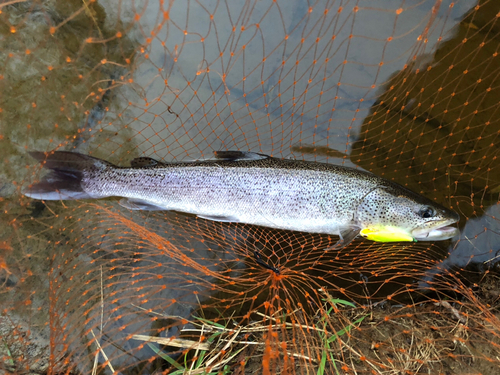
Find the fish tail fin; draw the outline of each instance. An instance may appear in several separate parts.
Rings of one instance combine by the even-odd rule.
[[[99,159],[86,155],[73,152],[60,151],[46,152],[48,153],[35,151],[28,153],[43,165],[43,167],[51,171],[39,181],[27,187],[22,193],[26,196],[34,199],[47,200],[70,200],[96,198],[100,198],[105,197],[87,193],[82,186],[82,180],[84,177],[84,172],[89,170],[98,171],[114,165]]]

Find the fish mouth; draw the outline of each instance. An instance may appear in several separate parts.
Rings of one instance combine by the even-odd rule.
[[[449,220],[440,220],[427,222],[422,226],[417,228],[412,231],[412,235],[416,241],[436,241],[450,239],[458,235],[459,233],[459,229],[455,227],[448,225],[455,224],[458,220],[451,219]]]

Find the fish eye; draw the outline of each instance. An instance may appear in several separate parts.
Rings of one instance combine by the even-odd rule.
[[[435,211],[432,207],[426,206],[425,206],[418,212],[419,216],[423,218],[430,218],[434,216],[435,216],[436,212]]]

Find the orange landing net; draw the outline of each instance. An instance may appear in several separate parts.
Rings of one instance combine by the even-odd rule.
[[[500,5],[499,1],[439,0],[330,1],[278,0],[261,1],[13,0],[0,3],[0,200],[2,210],[0,240],[0,372],[19,374],[487,374],[500,373],[499,269],[500,231],[499,94]],[[174,212],[128,211],[114,200],[41,202],[23,197],[21,190],[45,174],[27,152],[63,150],[89,154],[122,166],[142,155],[169,163],[209,157],[217,150],[253,151],[283,158],[303,159],[361,168],[398,183],[460,213],[461,236],[457,241],[381,244],[359,239],[343,250],[324,251],[339,238],[238,224],[213,222]]]

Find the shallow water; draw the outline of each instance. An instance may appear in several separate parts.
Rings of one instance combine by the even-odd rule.
[[[188,317],[204,302],[216,307],[221,300],[233,309],[249,308],[236,292],[269,301],[275,287],[283,299],[289,294],[303,301],[308,288],[326,286],[348,299],[379,301],[421,278],[428,280],[444,270],[476,264],[485,270],[494,264],[500,251],[498,200],[499,191],[497,97],[497,32],[489,2],[483,11],[465,16],[476,2],[441,3],[438,10],[434,1],[406,1],[286,2],[215,2],[208,4],[179,1],[163,5],[107,0],[85,7],[79,2],[24,2],[0,8],[1,139],[0,192],[5,231],[1,237],[6,266],[0,269],[3,286],[0,305],[8,307],[20,326],[29,327],[46,347],[50,330],[65,325],[80,327],[78,336],[59,341],[85,357],[95,349],[89,328],[101,328],[101,291],[106,291],[107,330],[131,347],[117,349],[113,363],[124,366],[152,354],[126,338],[129,333],[158,329],[166,337],[180,324],[169,322],[157,329],[132,303],[139,295],[144,301],[141,307],[168,316]],[[324,255],[316,250],[332,239],[301,234],[272,233],[258,228],[205,224],[201,221],[169,213],[129,213],[111,200],[95,203],[51,202],[45,207],[20,196],[19,190],[41,174],[27,154],[28,150],[51,150],[56,148],[89,153],[124,166],[139,155],[169,161],[211,156],[213,150],[236,149],[361,167],[404,185],[461,213],[459,242],[394,246],[358,243],[343,253]],[[273,275],[255,262],[250,244],[255,239],[265,261],[291,276],[278,287],[270,280]],[[241,282],[239,288],[222,287],[231,277]],[[165,245],[171,240],[180,252]],[[305,245],[291,249],[289,243]],[[159,252],[158,243],[168,249]],[[132,350],[135,359],[124,354]]]

